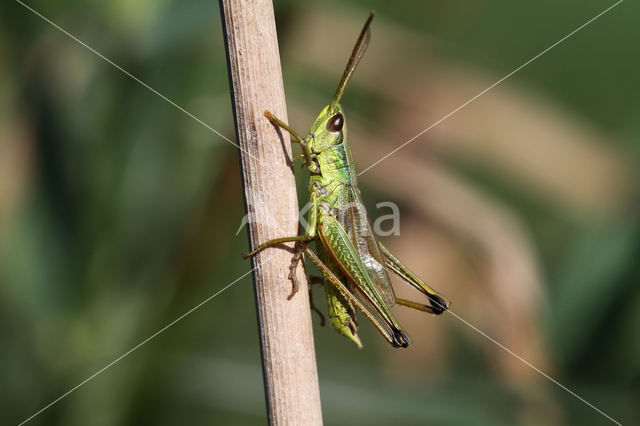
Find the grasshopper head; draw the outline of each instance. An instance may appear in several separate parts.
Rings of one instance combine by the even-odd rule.
[[[345,118],[340,104],[332,104],[325,107],[312,126],[310,133],[313,137],[313,148],[315,152],[321,152],[335,145],[341,144],[345,140],[346,130]]]
[[[369,27],[374,16],[374,12],[371,12],[357,40],[331,103],[323,109],[317,118],[310,131],[310,135],[313,139],[313,148],[315,152],[321,152],[335,145],[343,143],[346,137],[346,131],[345,120],[343,112],[339,102],[353,74],[364,54],[368,45],[370,38],[370,32]]]

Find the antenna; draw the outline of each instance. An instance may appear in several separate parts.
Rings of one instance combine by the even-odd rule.
[[[372,10],[357,40],[351,55],[330,106],[335,106],[340,100],[346,87],[365,52],[370,40],[370,32],[369,28],[375,13]]]

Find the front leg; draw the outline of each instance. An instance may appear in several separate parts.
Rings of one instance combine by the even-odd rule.
[[[291,136],[291,141],[294,143],[299,143],[303,151],[302,156],[304,158],[305,162],[302,167],[307,166],[311,173],[319,173],[319,166],[314,160],[314,154],[311,149],[306,140],[300,136],[288,125],[276,117],[269,111],[265,111],[264,115],[273,125],[281,128],[288,132]]]

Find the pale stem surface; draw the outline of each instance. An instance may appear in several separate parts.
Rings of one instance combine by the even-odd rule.
[[[298,235],[298,204],[293,173],[287,160],[292,157],[288,133],[279,134],[263,115],[267,108],[283,121],[287,121],[285,100],[273,8],[271,1],[220,0],[227,49],[236,127],[237,141],[241,149],[241,162],[246,204],[250,217],[249,230],[252,247],[274,238]],[[307,284],[302,268],[298,267],[299,292],[290,300],[286,300],[291,291],[291,282],[287,279],[292,252],[281,248],[271,248],[254,257],[254,277],[269,422],[274,425],[322,425],[321,409]],[[233,327],[232,321],[224,326]]]

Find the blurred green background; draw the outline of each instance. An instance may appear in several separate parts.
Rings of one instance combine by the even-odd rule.
[[[625,425],[640,423],[640,279],[639,162],[640,154],[639,3],[626,1],[359,178],[372,217],[389,212],[374,208],[379,201],[394,201],[401,207],[401,235],[384,240],[416,271],[453,300],[452,310]],[[238,254],[247,249],[246,232],[235,235],[244,214],[237,152],[233,147],[17,3],[0,4],[0,374],[0,423],[17,424],[250,269]],[[369,10],[376,9],[371,46],[343,100],[358,171],[368,166],[614,3],[605,0],[398,2],[352,0],[317,3],[277,1],[276,12],[290,124],[303,133],[332,95],[354,41]],[[409,350],[392,350],[363,319],[360,332],[365,348],[361,351],[313,317],[325,424],[552,425],[604,425],[612,422],[547,380],[450,314],[438,318],[395,309],[415,341]],[[264,424],[266,419],[252,283],[248,276],[31,421],[33,425]],[[218,3],[211,1],[32,1],[29,5],[219,131],[235,140]],[[301,201],[307,175],[297,172]],[[315,302],[323,308],[320,288]]]

